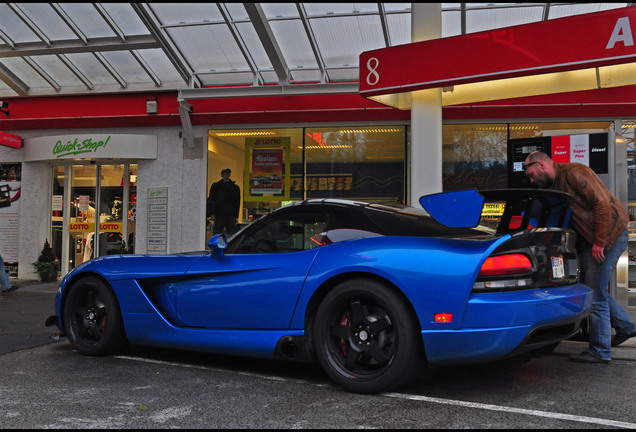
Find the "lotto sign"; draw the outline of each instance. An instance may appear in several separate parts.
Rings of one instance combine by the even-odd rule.
[[[366,97],[431,88],[437,88],[467,83],[548,73],[627,63],[636,61],[636,47],[633,36],[636,32],[636,7],[626,7],[602,12],[585,14],[458,36],[436,39],[365,52],[360,55],[360,77],[359,82],[360,94]]]
[[[92,222],[71,222],[68,226],[70,232],[94,232],[95,228],[95,224]],[[99,225],[99,232],[122,232],[123,225],[122,222],[101,222]]]

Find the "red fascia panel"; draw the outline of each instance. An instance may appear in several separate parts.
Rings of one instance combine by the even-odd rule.
[[[138,94],[134,93],[84,96],[70,96],[17,98],[11,99],[11,117],[0,121],[0,130],[72,129],[77,128],[181,126],[181,120],[178,112],[177,91],[152,94]],[[410,111],[401,111],[367,99],[357,94],[288,96],[199,99],[187,101],[194,107],[190,117],[193,125],[221,124],[275,124],[297,122],[392,121],[409,121]],[[157,98],[157,114],[146,114],[146,101],[150,98]]]
[[[137,127],[182,126],[178,112],[177,91],[152,94],[131,94],[18,98],[9,99],[11,106],[11,118],[0,118],[0,130],[6,131],[118,127]],[[188,101],[194,106],[191,115],[192,125],[234,125],[343,122],[374,122],[389,121],[410,122],[411,114],[410,110],[398,110],[365,98],[357,94],[340,94],[336,95],[249,97],[199,100]],[[456,106],[443,107],[443,120],[538,118],[615,117],[636,117],[636,86],[623,87],[483,102]],[[157,97],[158,114],[146,114],[146,104],[148,97]]]
[[[10,103],[11,111],[10,117],[0,121],[0,130],[24,130],[108,127],[141,126],[181,125],[178,113],[177,92],[158,92],[150,93],[104,94],[85,96],[63,96],[12,98],[3,99]],[[146,103],[149,97],[156,99],[158,104],[158,114],[146,114]]]
[[[193,107],[191,116],[193,124],[229,124],[286,123],[301,122],[310,123],[356,121],[410,121],[410,112],[398,110],[362,97],[357,94],[335,94],[328,95],[276,96],[252,98],[232,98],[197,100],[190,101]]]
[[[10,102],[11,114],[7,120],[17,119],[78,118],[105,117],[116,116],[123,117],[141,115],[146,115],[146,103],[149,98],[156,98],[158,106],[158,114],[178,113],[177,92],[166,92],[164,93],[141,93],[107,94],[71,96],[30,97],[24,98],[5,98],[4,101]]]
[[[621,87],[525,97],[512,99],[508,99],[445,107],[443,111],[443,118],[447,120],[488,119],[541,118],[607,118],[636,117],[636,85]]]
[[[451,37],[430,40],[365,52],[360,55],[360,94],[365,97],[515,77],[582,69],[636,61],[636,47],[632,35],[632,24],[636,25],[636,7],[626,7],[606,11],[579,15]]]

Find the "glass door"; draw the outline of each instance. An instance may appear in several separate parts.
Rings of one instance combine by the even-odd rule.
[[[53,166],[53,183],[51,225],[51,245],[58,257],[66,255],[66,259],[62,264],[62,275],[66,273],[82,263],[99,256],[127,253],[134,253],[134,240],[136,224],[136,202],[137,164],[97,165]]]
[[[128,175],[123,177],[129,179],[128,183],[129,187],[124,190],[124,201],[128,203],[124,213],[127,217],[126,227],[124,239],[126,243],[126,247],[127,253],[134,254],[135,252],[136,215],[137,191],[137,177],[138,167],[135,163],[128,166],[129,170]]]
[[[70,240],[68,254],[68,270],[72,269],[83,262],[87,261],[94,256],[93,252],[95,248],[95,226],[97,186],[97,166],[93,165],[88,165],[84,166],[70,166],[71,185],[69,197],[70,199],[70,207],[68,229]]]
[[[61,252],[68,246],[64,244],[64,208],[65,210],[64,201],[65,175],[67,171],[67,167],[63,166],[53,166],[51,217],[51,230],[50,245],[56,257],[60,259],[61,270],[64,274],[67,264],[62,258],[65,255]]]
[[[99,167],[100,174],[98,184],[99,236],[98,247],[94,252],[94,257],[108,255],[126,253],[123,229],[124,231],[124,165],[104,165]]]

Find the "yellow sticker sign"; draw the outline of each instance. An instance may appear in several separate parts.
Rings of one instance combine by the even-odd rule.
[[[71,222],[69,225],[69,232],[94,232],[95,226],[94,222]],[[122,232],[123,223],[114,221],[112,222],[103,222],[99,224],[99,232]]]

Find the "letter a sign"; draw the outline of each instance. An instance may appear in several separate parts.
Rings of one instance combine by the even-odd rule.
[[[612,49],[617,42],[622,42],[626,46],[632,46],[634,45],[629,18],[630,17],[620,17],[617,21],[611,36],[605,49]]]

